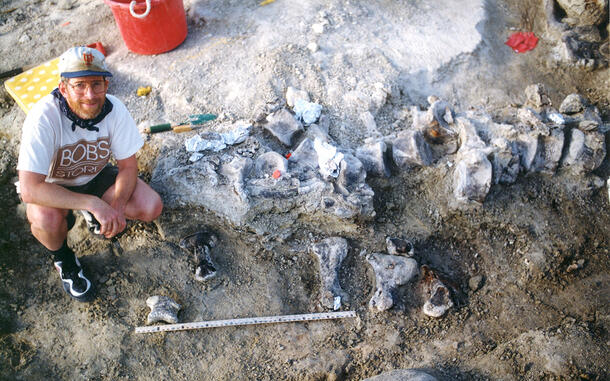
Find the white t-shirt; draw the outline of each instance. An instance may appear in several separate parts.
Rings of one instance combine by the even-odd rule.
[[[99,123],[95,125],[100,131],[91,131],[77,126],[72,132],[72,122],[60,110],[59,101],[50,93],[40,100],[29,112],[24,123],[17,169],[46,175],[46,182],[69,186],[83,185],[95,177],[108,162],[112,153],[116,160],[126,159],[136,153],[142,147],[143,142],[134,120],[123,103],[112,95],[105,95],[113,106],[112,111]]]

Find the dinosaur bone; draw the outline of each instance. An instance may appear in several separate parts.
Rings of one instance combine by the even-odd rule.
[[[146,304],[151,310],[147,318],[147,324],[149,325],[161,321],[173,324],[178,323],[177,314],[181,306],[170,298],[166,296],[155,295],[150,297],[146,300]]]
[[[418,274],[418,267],[416,259],[392,255],[374,253],[367,256],[367,260],[371,265],[374,271],[376,279],[376,289],[374,294],[369,303],[369,308],[373,310],[382,311],[388,310],[393,306],[394,302],[392,294],[397,287],[405,284]]]
[[[453,306],[453,302],[451,299],[450,291],[434,272],[434,271],[427,266],[422,266],[424,292],[426,293],[427,299],[423,306],[423,311],[427,316],[434,317],[442,317],[447,311],[447,310]]]
[[[196,261],[195,279],[202,282],[208,280],[216,275],[216,267],[212,260],[210,253],[210,249],[216,246],[218,239],[213,233],[206,231],[201,231],[184,237],[178,245],[183,249],[194,254]]]
[[[321,303],[325,308],[338,309],[335,303],[336,297],[345,298],[345,294],[341,288],[338,277],[338,270],[343,260],[347,255],[348,249],[348,243],[344,238],[336,237],[330,237],[312,245],[311,248],[312,253],[318,258],[321,284]]]
[[[398,255],[410,257],[414,256],[414,249],[412,243],[409,241],[401,238],[387,237],[386,240],[386,245],[388,254],[393,255]]]

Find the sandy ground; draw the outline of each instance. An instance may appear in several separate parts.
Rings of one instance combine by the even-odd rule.
[[[375,192],[376,217],[345,237],[351,248],[339,274],[341,285],[351,298],[345,307],[357,311],[357,319],[140,335],[133,330],[146,322],[148,295],[168,295],[182,305],[181,322],[322,311],[316,260],[308,251],[312,241],[328,237],[323,230],[294,232],[286,241],[270,241],[249,231],[235,227],[206,210],[166,209],[158,222],[148,224],[132,223],[119,240],[124,252],[117,256],[106,242],[89,235],[81,218],[68,240],[89,268],[100,292],[96,302],[79,305],[65,296],[49,258],[32,236],[12,184],[24,114],[5,91],[1,90],[0,224],[0,379],[121,379],[224,380],[229,379],[360,380],[392,369],[421,368],[442,380],[499,379],[568,379],[597,380],[608,379],[608,250],[610,238],[607,189],[588,186],[610,175],[608,160],[590,177],[577,179],[531,176],[505,187],[494,187],[481,208],[469,212],[435,213],[434,171],[420,170],[368,181]],[[542,37],[535,51],[517,55],[503,44],[509,34],[523,27],[523,9],[538,9],[538,2],[434,1],[278,1],[262,7],[255,1],[185,1],[189,33],[185,42],[173,51],[155,56],[136,55],[127,51],[108,6],[100,1],[0,1],[0,71],[31,66],[58,56],[70,46],[101,41],[109,53],[107,61],[115,75],[109,90],[127,103],[140,127],[167,121],[177,121],[192,113],[213,112],[223,121],[254,119],[282,101],[288,85],[306,90],[330,120],[330,135],[342,146],[355,147],[371,136],[390,134],[400,129],[408,106],[425,107],[427,95],[439,95],[459,110],[495,110],[524,101],[524,88],[531,83],[544,83],[555,106],[574,91],[594,101],[608,122],[608,69],[589,72],[561,63],[540,14],[533,30]],[[376,278],[362,254],[384,250],[385,236],[406,236],[414,242],[418,262],[435,268],[455,285],[455,307],[439,320],[421,314],[422,294],[417,281],[398,289],[394,309],[376,314],[367,309]],[[217,232],[221,242],[211,253],[219,268],[218,276],[204,285],[193,278],[193,257],[178,247],[179,238],[206,226]],[[160,134],[149,139],[139,158],[143,177],[150,177],[159,149],[181,143],[187,136]],[[136,97],[136,89],[147,84],[154,89],[148,97]],[[360,116],[368,109],[375,118],[375,131]],[[375,90],[381,88],[389,95],[386,102],[375,102]],[[472,290],[468,280],[482,274],[482,287]]]

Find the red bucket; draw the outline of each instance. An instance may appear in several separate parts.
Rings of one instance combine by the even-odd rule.
[[[110,6],[124,42],[130,51],[140,54],[159,54],[174,49],[184,41],[187,35],[186,17],[182,0],[103,0]]]

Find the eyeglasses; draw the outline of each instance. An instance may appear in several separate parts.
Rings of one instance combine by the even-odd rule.
[[[74,84],[70,83],[66,83],[78,94],[85,94],[89,86],[93,93],[98,94],[103,93],[106,89],[106,81],[94,81],[89,83],[85,82],[78,82]]]

